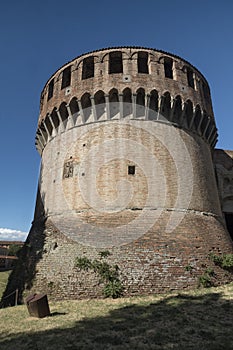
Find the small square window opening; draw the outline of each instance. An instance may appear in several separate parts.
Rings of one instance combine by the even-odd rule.
[[[135,166],[130,165],[129,167],[128,165],[128,175],[134,175],[135,173]]]

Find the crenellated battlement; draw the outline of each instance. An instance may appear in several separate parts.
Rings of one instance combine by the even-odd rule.
[[[126,117],[131,113],[131,118],[151,119],[157,121],[164,121],[164,117],[173,124],[196,133],[202,137],[214,148],[217,141],[217,131],[214,120],[209,86],[203,75],[188,62],[175,55],[162,51],[140,47],[116,47],[94,51],[76,58],[62,67],[48,80],[41,94],[40,113],[36,141],[37,149],[42,152],[47,142],[58,133],[66,129],[83,124]],[[123,103],[131,104],[127,113],[123,111]]]

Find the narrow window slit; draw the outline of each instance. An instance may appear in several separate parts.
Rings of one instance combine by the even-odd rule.
[[[84,58],[83,62],[82,75],[82,80],[87,79],[93,77],[94,77],[94,58],[95,57],[92,56]]]
[[[52,79],[49,84],[48,89],[48,95],[47,100],[49,100],[53,97],[54,85],[54,79]]]
[[[166,57],[165,59],[164,57],[164,69],[165,77],[168,78],[173,79],[173,60],[170,58]]]
[[[194,82],[193,71],[191,69],[187,68],[187,76],[188,86],[194,89]]]
[[[149,73],[148,66],[148,53],[146,52],[138,52],[138,61],[137,59],[138,67],[138,73],[143,73],[147,74]]]
[[[116,52],[110,52],[109,55],[109,74],[119,73],[123,73],[123,67],[122,56],[122,52],[118,51],[114,51]]]
[[[63,70],[62,78],[62,82],[61,89],[63,89],[69,86],[70,86],[71,80],[71,66],[68,67]]]

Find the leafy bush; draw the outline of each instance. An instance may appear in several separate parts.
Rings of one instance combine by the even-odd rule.
[[[209,256],[211,260],[215,263],[215,265],[219,266],[224,269],[229,271],[233,272],[233,254],[226,254],[220,255],[210,254]]]
[[[205,273],[199,277],[199,287],[201,286],[205,288],[208,288],[214,286],[213,279],[214,276],[215,278],[215,273],[213,269],[211,268],[207,268],[205,271]]]
[[[105,283],[105,285],[103,289],[103,293],[105,297],[108,297],[117,298],[121,296],[123,292],[123,287],[120,281],[119,276],[119,267],[116,265],[112,266],[110,265],[105,261],[98,260],[96,259],[92,261],[86,257],[80,257],[76,258],[75,266],[83,270],[87,271],[90,269],[92,270],[99,275],[100,279],[99,282],[101,283]],[[100,254],[101,258],[108,256],[110,253],[103,254],[103,252],[98,253]]]
[[[81,269],[86,271],[91,268],[92,268],[92,264],[90,260],[86,257],[79,257],[75,259],[77,260],[76,261],[75,266]]]
[[[105,296],[106,297],[119,298],[122,294],[123,289],[120,281],[118,280],[113,280],[109,282],[104,286],[103,292]]]
[[[211,268],[207,268],[205,272],[205,273],[211,277],[214,277],[215,275],[215,273],[213,269]]]
[[[105,251],[100,251],[99,254],[101,258],[105,258],[109,256],[110,255],[112,254],[107,250]]]
[[[202,275],[199,278],[199,286],[201,286],[205,288],[208,288],[213,286],[213,283],[211,277],[208,273],[206,273]]]

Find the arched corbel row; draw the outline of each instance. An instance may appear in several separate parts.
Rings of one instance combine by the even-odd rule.
[[[161,94],[156,89],[147,92],[141,87],[134,92],[128,86],[121,92],[114,88],[106,93],[100,90],[92,95],[87,92],[81,96],[81,98],[72,97],[69,103],[62,102],[59,107],[55,107],[52,112],[47,114],[45,118],[41,122],[38,128],[36,139],[36,144],[40,154],[48,142],[57,135],[75,126],[97,121],[102,120],[120,119],[127,117],[164,122],[173,124],[185,129],[190,130],[199,135],[209,143],[212,147],[216,144],[217,136],[217,130],[213,119],[198,105],[194,106],[191,100],[184,101],[179,94],[173,98],[168,91]]]

